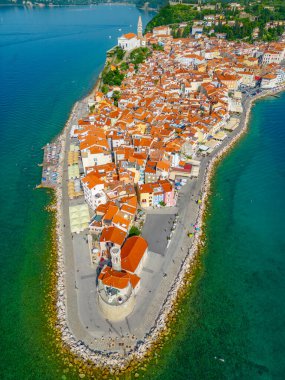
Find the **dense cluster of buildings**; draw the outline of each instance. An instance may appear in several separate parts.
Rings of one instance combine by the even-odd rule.
[[[129,236],[132,227],[138,218],[138,210],[151,207],[171,207],[176,205],[177,190],[183,179],[197,174],[197,156],[211,152],[237,125],[238,114],[242,112],[242,90],[256,87],[273,88],[285,84],[285,68],[280,65],[285,56],[285,42],[247,44],[226,41],[222,38],[194,37],[173,39],[169,27],[159,27],[142,37],[142,26],[139,20],[138,35],[127,34],[119,38],[119,46],[128,51],[139,46],[162,46],[154,50],[148,59],[137,68],[130,63],[121,87],[115,86],[110,91],[121,91],[117,107],[111,97],[98,91],[95,95],[90,114],[77,122],[71,133],[72,139],[79,147],[82,164],[81,171],[81,181],[85,199],[93,214],[89,228],[94,237],[92,248],[92,262],[101,264],[102,269],[98,279],[99,302],[104,313],[110,318],[118,310],[118,318],[130,313],[134,305],[134,296],[140,284],[140,271],[148,251],[148,243],[140,236]]]

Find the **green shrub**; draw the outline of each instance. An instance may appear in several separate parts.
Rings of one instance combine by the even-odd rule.
[[[142,233],[141,232],[137,227],[133,226],[132,226],[129,233],[129,237],[134,236],[138,236]]]
[[[133,64],[137,65],[144,62],[151,54],[149,49],[146,47],[141,47],[132,51],[130,55],[130,59]]]
[[[111,86],[120,86],[124,78],[124,74],[119,71],[117,67],[114,71],[110,70],[106,72],[104,72],[102,76],[103,82],[105,84]]]

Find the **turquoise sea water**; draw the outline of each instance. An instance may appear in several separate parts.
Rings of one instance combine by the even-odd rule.
[[[50,250],[50,236],[51,216],[43,210],[50,200],[48,193],[41,190],[33,191],[34,186],[40,182],[41,171],[37,164],[42,161],[42,147],[61,131],[75,101],[87,94],[94,84],[97,76],[104,64],[106,51],[116,44],[118,36],[130,30],[135,31],[138,17],[141,13],[144,26],[153,15],[140,12],[135,7],[102,5],[91,7],[74,7],[43,9],[28,9],[12,7],[0,7],[0,120],[1,182],[0,199],[1,203],[0,270],[1,307],[0,312],[1,333],[0,344],[1,348],[0,379],[59,379],[62,374],[62,362],[53,353],[52,347],[47,337],[46,317],[42,311],[43,291],[47,279],[46,266]]]
[[[139,11],[134,8],[114,6],[101,6],[92,8],[80,7],[45,9],[0,8],[0,50],[1,184],[0,195],[1,204],[0,299],[1,345],[0,379],[61,379],[65,367],[49,341],[45,315],[42,311],[43,290],[47,279],[46,265],[50,251],[50,216],[44,210],[50,199],[47,192],[32,189],[40,180],[40,169],[36,164],[42,161],[41,147],[60,131],[74,102],[89,91],[104,62],[106,50],[115,43],[115,37],[136,24]],[[148,379],[279,379],[285,379],[285,227],[284,217],[285,201],[285,124],[284,119],[285,93],[279,98],[269,98],[258,102],[254,107],[249,132],[219,166],[213,185],[210,212],[207,222],[208,247],[201,258],[202,268],[197,274],[193,285],[184,301],[184,306],[174,330],[175,336],[168,341],[159,358],[143,375]],[[151,17],[143,14],[144,22]]]

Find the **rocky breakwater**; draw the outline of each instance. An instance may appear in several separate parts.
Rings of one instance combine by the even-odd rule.
[[[97,350],[90,349],[84,342],[78,341],[73,335],[68,326],[66,310],[65,271],[64,263],[62,213],[62,171],[59,177],[59,187],[55,190],[56,198],[56,232],[57,254],[57,267],[56,274],[57,278],[56,295],[56,302],[57,318],[56,327],[60,332],[62,341],[76,357],[80,357],[86,362],[94,367],[99,367],[114,373],[118,373],[126,369],[134,369],[138,368],[138,362],[150,356],[150,351],[160,346],[159,342],[162,337],[169,335],[169,328],[171,324],[175,319],[175,315],[176,310],[179,305],[178,300],[183,291],[190,281],[191,276],[188,275],[193,269],[194,262],[203,241],[202,237],[208,197],[210,193],[211,181],[216,165],[241,137],[246,131],[248,124],[252,104],[256,99],[270,95],[285,89],[280,87],[278,90],[268,91],[258,95],[250,99],[244,110],[245,114],[233,136],[212,156],[203,174],[202,197],[196,220],[196,224],[198,228],[195,232],[191,247],[187,249],[186,256],[162,306],[159,314],[151,330],[147,333],[142,341],[137,342],[136,346],[124,355],[114,352],[107,353]],[[62,133],[63,152],[65,152],[65,145],[68,134],[68,129],[69,123]],[[63,167],[64,155],[61,158],[61,168]]]

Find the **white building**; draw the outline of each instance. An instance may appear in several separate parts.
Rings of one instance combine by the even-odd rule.
[[[136,48],[140,47],[141,45],[140,39],[138,38],[136,34],[132,33],[127,33],[129,34],[124,34],[124,35],[118,38],[118,46],[122,48],[124,50],[129,51]]]
[[[243,111],[242,102],[242,95],[240,91],[234,91],[231,97],[228,98],[229,102],[229,111],[231,112],[240,113]]]
[[[179,162],[181,161],[181,154],[177,152],[173,152],[171,153],[165,152],[164,157],[165,160],[170,162],[171,163],[171,167],[175,167],[179,166]]]
[[[273,63],[275,63],[279,64],[282,60],[284,57],[283,51],[266,51],[263,56],[262,59],[262,64],[265,65]]]
[[[196,54],[185,54],[185,55],[178,57],[176,60],[181,63],[181,64],[185,66],[189,66],[198,65],[205,62],[205,61],[204,57],[200,56]]]
[[[156,36],[167,36],[165,35],[170,36],[171,34],[171,30],[169,26],[161,26],[153,28],[153,35]]]
[[[207,60],[212,60],[212,59],[220,57],[220,51],[217,49],[210,49],[206,50],[204,54],[204,58]]]
[[[118,38],[118,46],[122,48],[123,50],[128,51],[135,49],[141,46],[145,46],[145,40],[143,37],[143,28],[142,23],[141,16],[139,16],[137,30],[137,36],[135,33],[131,33],[125,34],[122,36]]]
[[[254,74],[251,72],[243,71],[241,71],[238,73],[241,78],[240,82],[240,86],[241,85],[249,87],[255,87],[256,83]]]
[[[83,177],[81,181],[83,187],[85,200],[92,210],[96,210],[96,209],[100,204],[104,204],[107,202],[107,198],[105,192],[103,191],[104,189],[104,182],[99,179],[94,172],[91,172],[84,177]]]
[[[198,26],[193,26],[192,29],[191,34],[193,35],[197,35],[195,34],[200,35],[203,33],[203,26],[197,25]]]
[[[82,162],[84,168],[85,174],[86,172],[86,168],[89,167],[100,165],[104,165],[112,162],[112,157],[110,151],[104,149],[100,147],[92,147],[88,149],[86,149],[81,152]]]
[[[275,74],[268,74],[262,77],[261,85],[261,88],[265,89],[269,89],[273,88],[277,86],[277,75]]]
[[[283,68],[279,69],[278,69],[276,73],[277,73],[277,77],[276,81],[277,86],[284,84],[285,84],[285,69]]]

